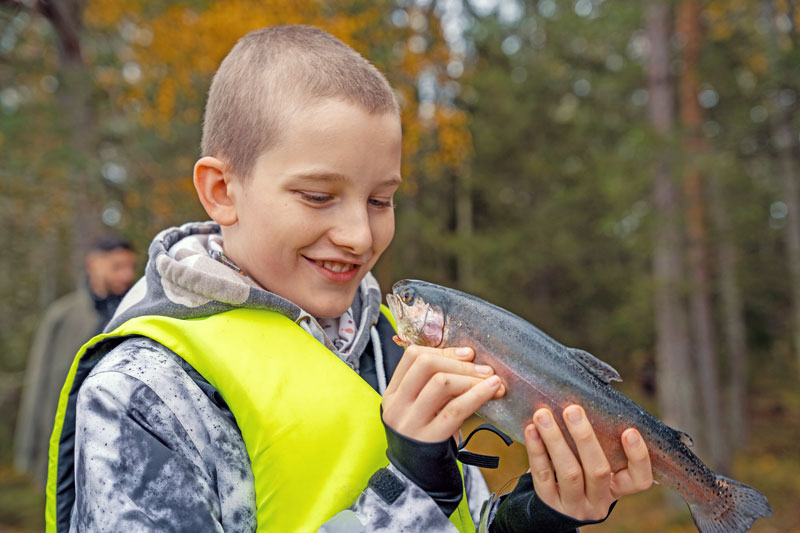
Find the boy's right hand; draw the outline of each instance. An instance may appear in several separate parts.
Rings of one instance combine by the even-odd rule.
[[[501,397],[506,391],[501,381],[489,366],[473,364],[474,352],[471,348],[449,348],[441,349],[412,345],[405,351],[383,396],[383,422],[400,435],[423,442],[441,442],[456,434],[465,420],[490,399]]]
[[[488,400],[503,395],[505,391],[501,381],[489,367],[473,364],[474,352],[471,348],[453,348],[439,349],[412,345],[407,348],[383,396],[382,408],[387,440],[387,456],[395,467],[433,499],[446,516],[450,516],[458,506],[463,494],[462,479],[456,459],[456,442],[453,438],[467,418]]]

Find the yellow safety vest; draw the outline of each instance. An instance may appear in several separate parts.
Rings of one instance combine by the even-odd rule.
[[[380,396],[360,376],[288,317],[273,311],[237,309],[207,317],[180,319],[158,316],[142,316],[129,320],[110,333],[98,335],[80,349],[62,391],[51,443],[46,512],[48,532],[55,532],[66,523],[64,513],[71,511],[71,502],[64,498],[73,484],[74,404],[80,384],[88,373],[84,360],[96,362],[101,357],[93,350],[110,339],[136,335],[150,337],[182,357],[219,392],[231,410],[242,435],[254,472],[258,531],[315,531],[336,513],[350,507],[367,485],[372,473],[387,465],[385,432],[379,414]],[[474,528],[465,496],[449,520],[461,531],[473,533]],[[384,315],[391,317],[384,305]]]

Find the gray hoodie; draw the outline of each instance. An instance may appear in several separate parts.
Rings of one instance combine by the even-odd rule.
[[[75,409],[75,482],[70,531],[254,531],[256,527],[254,480],[245,446],[233,416],[217,391],[180,357],[152,339],[137,337],[125,339],[99,360],[80,386]],[[385,367],[382,360],[364,362],[364,353],[380,356],[388,347],[371,346],[377,338],[373,326],[380,321],[380,287],[369,273],[362,282],[351,309],[358,329],[346,355],[339,354],[316,320],[296,305],[261,288],[220,256],[222,240],[216,223],[190,223],[161,232],[151,244],[145,276],[129,291],[107,328],[108,332],[134,316],[159,315],[182,318],[207,316],[240,307],[276,310],[293,320],[358,373]],[[402,491],[389,500],[368,486],[350,508],[339,513],[323,526],[321,531],[456,531],[434,500],[390,464],[386,469],[399,481]],[[477,468],[466,466],[465,487],[476,524],[480,507],[490,494]],[[389,365],[386,380],[395,368]],[[375,388],[383,388],[364,376]]]

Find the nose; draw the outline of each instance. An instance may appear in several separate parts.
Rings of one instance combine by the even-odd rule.
[[[329,232],[329,236],[334,245],[347,249],[347,251],[355,255],[360,255],[365,253],[370,250],[373,242],[373,238],[369,215],[366,206],[356,206],[342,206],[342,211],[336,214],[336,219]]]

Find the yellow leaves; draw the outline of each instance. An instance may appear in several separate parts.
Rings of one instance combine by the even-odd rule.
[[[169,78],[164,78],[160,83],[156,93],[156,111],[159,117],[167,121],[173,116],[175,104],[175,99],[177,88],[175,79]]]
[[[465,164],[467,158],[471,155],[472,149],[471,137],[466,122],[466,115],[462,110],[437,108],[435,113],[438,135],[438,155],[442,165],[455,168]]]
[[[151,189],[147,193],[146,201],[149,202],[150,207],[158,226],[163,226],[171,221],[175,205],[184,205],[193,201],[195,197],[195,193],[192,182],[191,176],[184,174],[179,174],[163,179],[155,180]]]
[[[132,190],[125,195],[125,203],[127,207],[130,211],[136,211],[143,206],[142,196],[140,192],[136,190]]]
[[[759,51],[760,52],[755,52],[747,56],[745,60],[749,68],[754,72],[758,73],[762,73],[766,71],[769,66],[769,61],[766,53]]]
[[[178,123],[199,126],[208,84],[217,67],[238,39],[252,30],[279,24],[306,24],[319,27],[331,33],[371,60],[377,61],[397,91],[402,109],[405,188],[412,192],[416,189],[415,179],[433,179],[458,170],[472,153],[472,142],[463,112],[437,105],[426,120],[420,120],[416,84],[421,72],[433,72],[437,77],[442,75],[450,58],[450,51],[443,37],[438,17],[431,8],[406,7],[413,24],[398,26],[392,25],[389,14],[396,6],[387,1],[343,0],[332,5],[320,0],[288,0],[269,2],[262,0],[230,0],[195,3],[172,2],[162,8],[141,0],[90,0],[86,10],[86,23],[100,30],[122,31],[131,24],[148,33],[148,40],[128,39],[126,61],[136,63],[142,72],[137,83],[124,83],[120,74],[100,69],[96,73],[99,86],[116,91],[115,99],[121,108],[135,111],[142,124],[167,137]],[[166,215],[174,194],[194,195],[190,180],[173,180],[170,191],[152,190],[155,211]],[[425,39],[426,46],[422,53],[412,53],[408,48],[409,38]],[[188,183],[188,190],[179,190],[174,182]]]
[[[123,19],[132,16],[142,11],[142,2],[135,0],[89,0],[84,10],[84,21],[88,26],[100,29],[114,27]]]
[[[733,27],[729,23],[725,21],[721,21],[709,27],[709,35],[712,40],[718,41],[722,41],[727,40],[731,38],[733,34]]]
[[[709,2],[705,9],[705,13],[706,17],[715,20],[719,20],[725,13],[728,8],[729,1],[723,1],[718,0]]]
[[[708,34],[711,40],[720,41],[725,41],[734,37],[734,33],[740,28],[744,21],[749,21],[757,14],[749,13],[753,9],[753,5],[741,0],[714,0],[705,5],[702,14],[708,29]]]
[[[370,43],[358,38],[361,33],[379,24],[383,15],[382,11],[374,6],[371,6],[356,14],[338,14],[331,18],[326,20],[321,20],[317,25],[337,37],[363,55],[369,58],[369,49]]]
[[[467,124],[467,117],[463,111],[447,107],[436,106],[431,119],[423,120],[417,114],[418,107],[414,104],[413,108],[404,108],[403,113],[404,132],[403,137],[403,167],[404,181],[402,189],[409,196],[415,195],[418,188],[417,180],[437,180],[447,175],[461,174],[473,151],[472,140]]]

